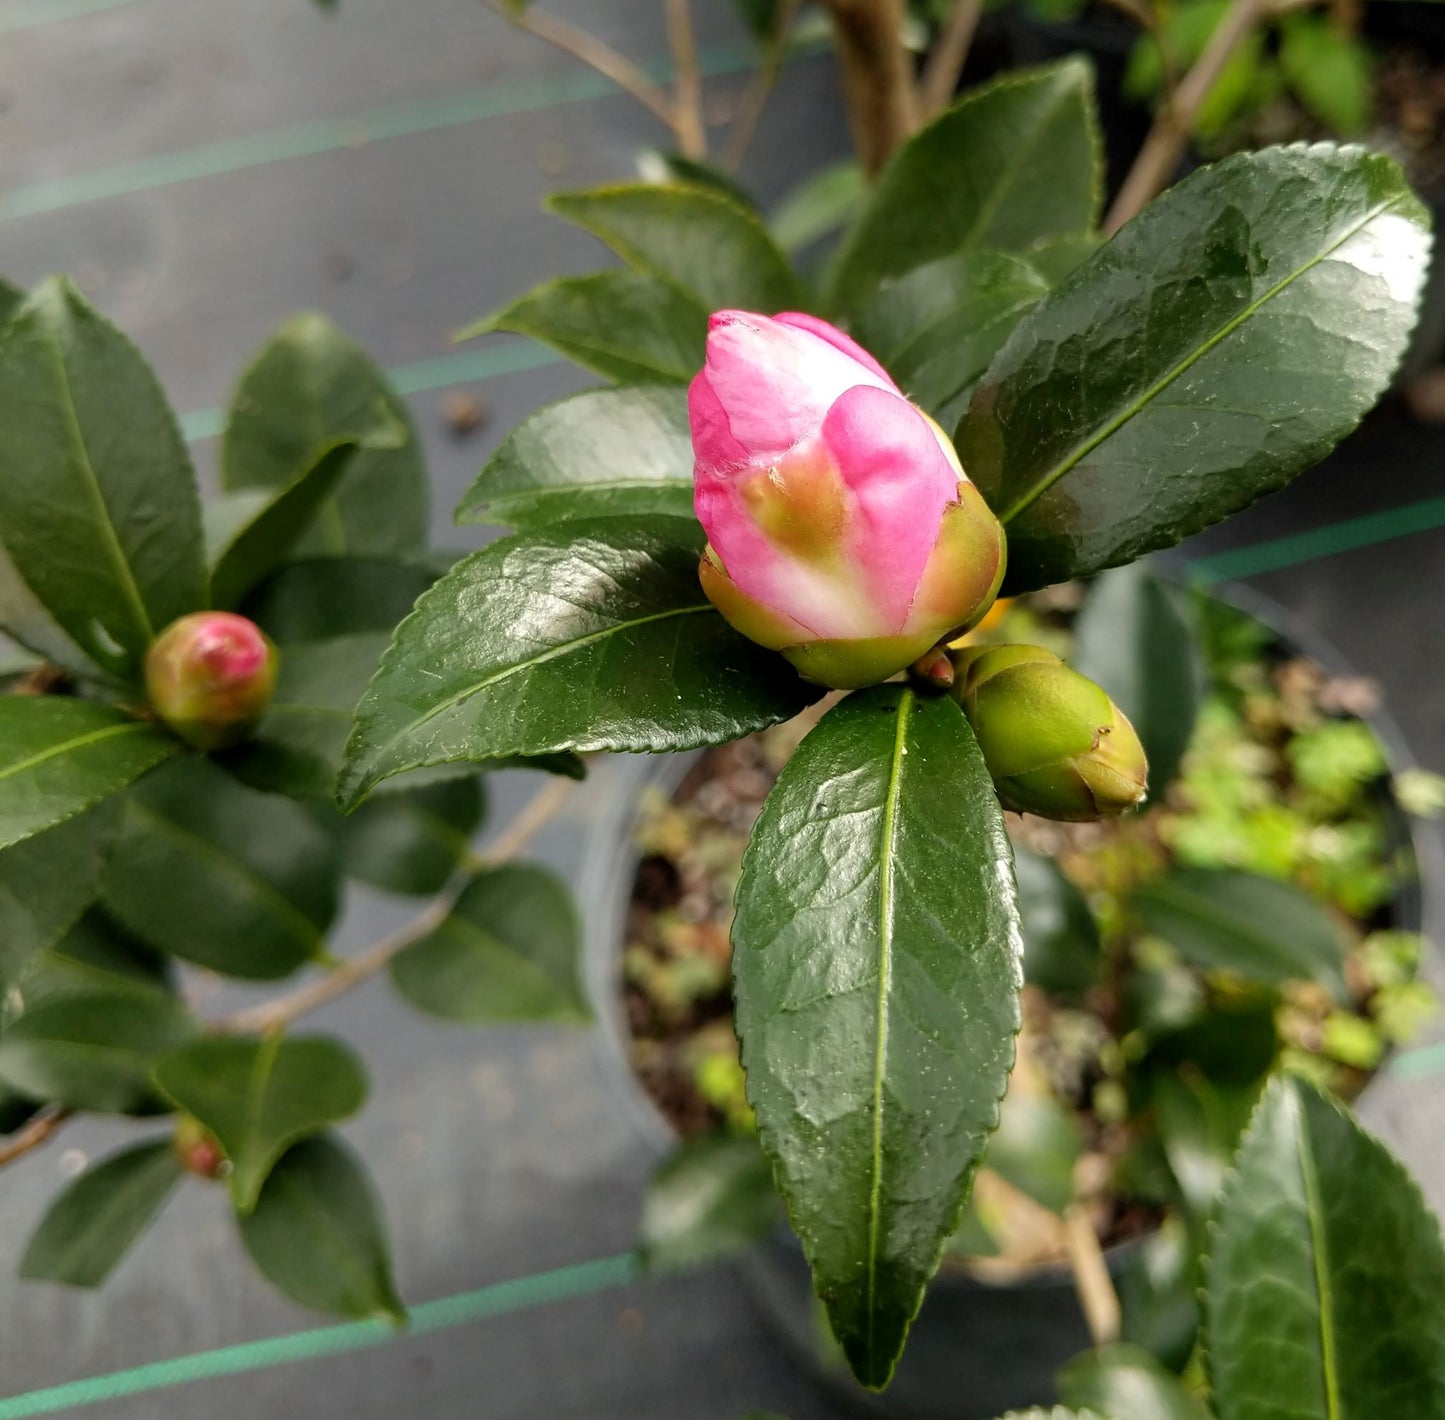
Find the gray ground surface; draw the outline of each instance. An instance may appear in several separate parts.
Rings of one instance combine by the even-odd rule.
[[[21,284],[65,268],[141,343],[182,412],[214,408],[269,329],[299,306],[324,309],[391,367],[450,355],[448,332],[538,281],[597,259],[594,242],[537,210],[548,189],[628,175],[636,148],[660,137],[650,119],[623,97],[576,98],[576,66],[463,0],[342,0],[342,14],[326,20],[303,0],[131,0],[83,17],[22,26],[62,0],[14,0],[0,11],[0,271]],[[348,1135],[368,1154],[388,1201],[403,1292],[420,1302],[627,1251],[653,1147],[599,1032],[478,1032],[422,1020],[377,984],[330,1008],[317,1022],[357,1040],[373,1073],[374,1096]],[[802,1420],[834,1415],[765,1331],[735,1274],[721,1270],[669,1281],[628,1283],[337,1356],[98,1403],[88,1412],[103,1417],[494,1417],[498,1420],[731,1420],[759,1406]],[[105,1291],[91,1297],[7,1281],[0,1333],[0,1397],[318,1325],[251,1276],[217,1192],[189,1188]],[[1437,650],[1437,585],[1445,533],[1424,532],[1259,577],[1260,588],[1310,618],[1360,670],[1378,677],[1418,759],[1445,769],[1445,683]],[[1441,437],[1383,418],[1330,467],[1202,541],[1199,552],[1246,545],[1435,495]],[[558,364],[468,385],[493,411],[485,432],[464,442],[449,434],[435,389],[412,400],[433,469],[437,538],[464,547],[481,534],[451,528],[449,511],[493,443],[530,408],[589,382]],[[796,63],[770,111],[747,176],[766,197],[846,145],[829,63],[815,58]],[[29,1230],[64,1172],[132,1131],[96,1123],[6,1173],[0,1196],[0,1277],[9,1278]],[[1445,1201],[1438,1084],[1427,1079],[1393,1084],[1372,1103],[1373,1120],[1403,1141],[1438,1205]],[[631,767],[604,766],[538,848],[574,880]],[[551,1],[632,53],[657,56],[665,49],[659,6],[648,0]],[[340,945],[357,947],[400,918],[400,905],[370,897],[353,903]],[[706,53],[724,63],[739,37],[721,0],[697,0]],[[436,99],[459,95],[486,118],[387,137],[446,116]],[[495,823],[524,800],[531,783],[509,775],[497,781]],[[284,129],[293,155],[209,176],[278,145],[247,143]],[[482,357],[510,360],[522,345],[494,337]],[[0,1401],[0,1418],[41,1411]]]

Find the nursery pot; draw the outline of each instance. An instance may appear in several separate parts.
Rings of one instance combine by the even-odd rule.
[[[1054,1403],[1053,1375],[1059,1367],[1092,1344],[1069,1272],[1062,1264],[1033,1268],[1008,1281],[984,1277],[946,1266],[931,1283],[892,1383],[882,1395],[866,1392],[852,1380],[822,1316],[800,1246],[791,1232],[780,1230],[741,1262],[749,1285],[783,1342],[852,1414],[899,1420],[985,1420],[1008,1410]],[[607,1053],[622,1099],[647,1150],[660,1164],[679,1140],[632,1070],[621,988],[627,913],[640,856],[634,844],[641,794],[652,789],[670,797],[700,755],[695,753],[662,757],[614,756],[597,770],[607,805],[583,864],[582,900],[588,907],[585,972],[590,997],[610,1047]],[[1282,644],[1309,657],[1335,676],[1349,670],[1329,645],[1247,587],[1212,593],[1273,628]],[[1418,870],[1415,880],[1401,889],[1391,907],[1391,925],[1413,932],[1422,929],[1421,879],[1435,878],[1435,841],[1413,832],[1410,821],[1397,808],[1392,815],[1398,842],[1411,842]],[[1387,717],[1368,717],[1394,771],[1413,763],[1398,731]],[[1140,1239],[1109,1248],[1105,1256],[1116,1284],[1136,1261]]]

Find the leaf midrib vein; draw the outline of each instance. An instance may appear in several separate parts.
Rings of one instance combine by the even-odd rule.
[[[76,751],[114,736],[139,731],[147,731],[149,727],[138,721],[129,721],[100,728],[51,746],[44,750],[0,769],[0,781],[34,768],[57,756]]]
[[[1026,509],[1094,450],[1137,415],[1175,381],[1273,299],[1314,268],[1326,260],[1373,222],[1405,202],[1408,194],[1403,194],[1375,206],[1335,241],[1259,296],[1085,441],[1000,515],[1000,521],[1006,525]]]
[[[1300,1110],[1300,1164],[1306,1204],[1306,1216],[1310,1233],[1315,1285],[1317,1290],[1322,1380],[1324,1386],[1327,1420],[1341,1420],[1341,1408],[1335,1348],[1333,1299],[1329,1284],[1329,1255],[1320,1217],[1321,1205],[1319,1181],[1316,1173],[1308,1117],[1301,1103]]]
[[[373,766],[385,758],[404,737],[413,734],[433,719],[475,695],[511,677],[615,635],[634,628],[682,616],[715,611],[710,601],[672,609],[617,623],[555,646],[535,656],[513,663],[445,698],[421,716],[410,721],[395,733],[372,758]],[[522,750],[518,752],[542,752]]]
[[[893,939],[893,857],[896,847],[902,767],[908,721],[914,699],[911,690],[902,690],[896,712],[897,722],[881,825],[879,907],[879,963],[875,1026],[875,1050],[872,1098],[873,1122],[870,1161],[869,1232],[866,1288],[867,1350],[871,1359],[875,1343],[877,1272],[881,1216],[883,1081],[888,1031],[887,1001],[890,982]]]

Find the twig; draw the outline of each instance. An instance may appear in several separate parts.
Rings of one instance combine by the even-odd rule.
[[[919,105],[922,118],[926,121],[942,112],[949,106],[956,90],[983,12],[983,0],[955,0],[953,7],[941,27],[919,82]]]
[[[911,58],[903,42],[904,0],[823,0],[832,18],[836,49],[855,150],[866,175],[876,177],[896,149],[910,136],[916,123]]]
[[[801,6],[801,0],[781,0],[774,17],[774,22],[760,63],[754,71],[739,101],[724,161],[728,171],[736,172],[744,159],[755,135],[760,120],[780,75],[789,37]]]
[[[259,1034],[281,1029],[381,972],[401,950],[435,930],[449,915],[466,884],[465,880],[437,898],[412,920],[316,980],[274,1000],[217,1019],[210,1024],[214,1031]],[[573,787],[570,780],[557,778],[541,789],[480,857],[467,864],[472,869],[504,863],[518,855],[561,806]]]
[[[1233,0],[1202,54],[1179,84],[1172,96],[1163,105],[1105,221],[1105,233],[1113,234],[1152,200],[1168,182],[1186,149],[1196,116],[1240,43],[1270,11],[1270,0]]]
[[[7,1165],[45,1143],[71,1116],[71,1111],[59,1106],[49,1106],[36,1114],[6,1142],[0,1145],[0,1167]]]
[[[518,27],[566,52],[596,70],[639,101],[675,133],[679,132],[678,116],[664,93],[647,79],[641,70],[628,58],[591,34],[555,16],[534,8],[507,5],[504,0],[482,0],[483,4]]]
[[[1121,1308],[1096,1231],[1083,1205],[1075,1204],[1066,1211],[1064,1222],[1070,1261],[1076,1292],[1094,1346],[1102,1346],[1118,1339],[1121,1327]]]
[[[674,125],[680,150],[685,157],[696,160],[705,159],[707,150],[706,135],[702,112],[702,90],[697,47],[691,19],[690,0],[666,0],[667,25],[675,72]]]

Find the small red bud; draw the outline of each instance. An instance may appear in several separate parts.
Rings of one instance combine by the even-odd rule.
[[[173,622],[151,646],[145,664],[146,685],[152,706],[163,721],[182,738],[202,750],[216,750],[243,740],[262,716],[274,690],[278,666],[277,649],[253,622],[234,613],[212,611],[190,614]]]
[[[955,677],[954,667],[944,647],[939,646],[934,648],[912,664],[909,671],[916,679],[940,689],[946,689],[953,685]]]
[[[195,1175],[208,1179],[217,1179],[227,1170],[226,1155],[214,1135],[193,1117],[185,1116],[178,1123],[173,1146],[184,1168]]]

